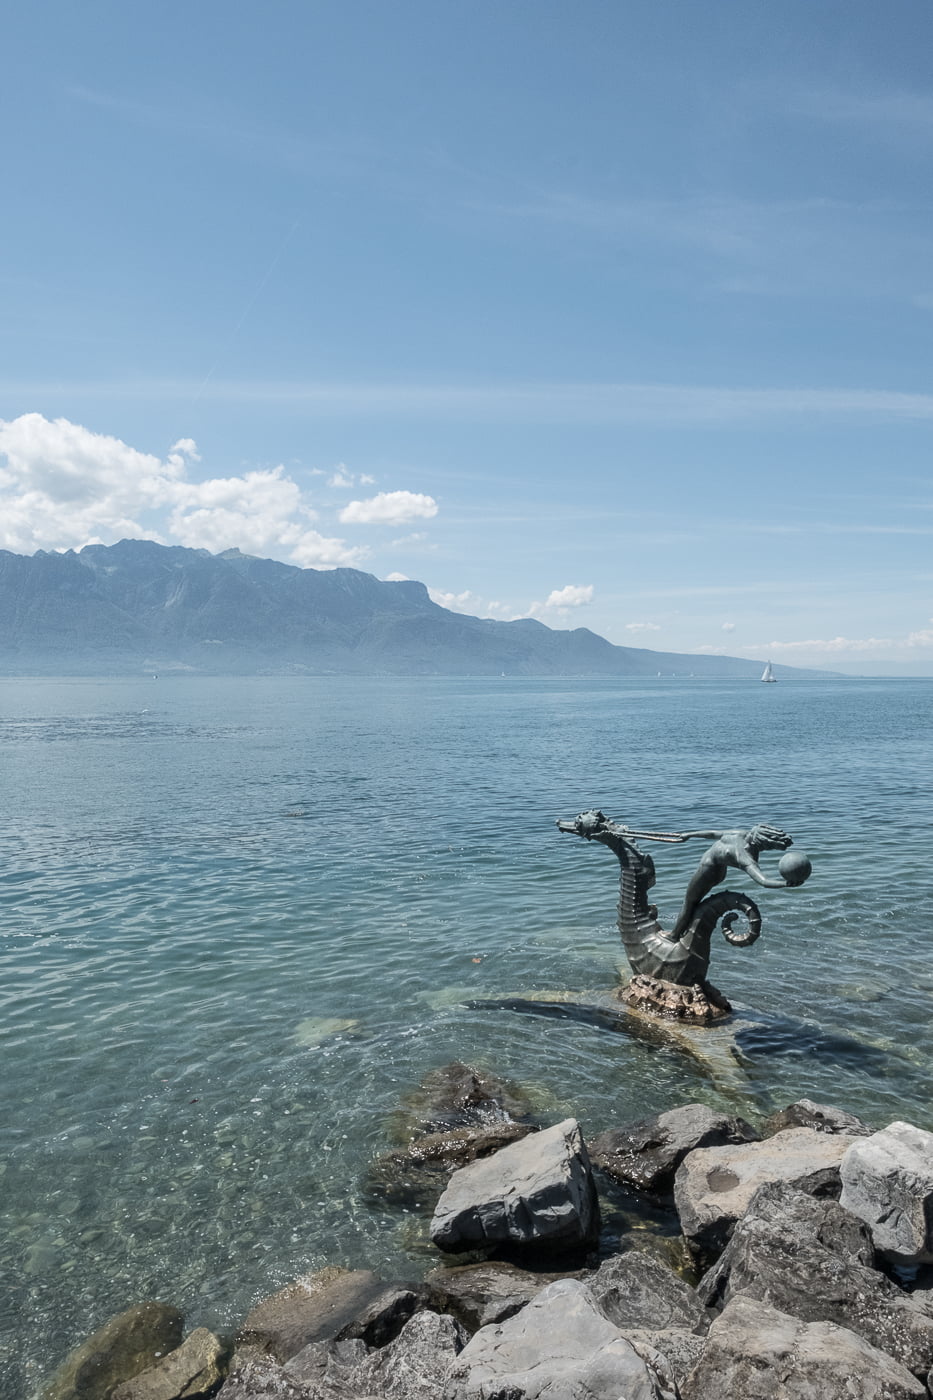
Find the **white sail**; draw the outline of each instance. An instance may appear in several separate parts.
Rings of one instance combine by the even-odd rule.
[[[772,664],[769,660],[766,664],[761,678],[761,682],[776,683],[776,679],[773,674],[772,668]]]

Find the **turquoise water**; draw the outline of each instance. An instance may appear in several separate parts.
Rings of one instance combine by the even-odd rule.
[[[933,902],[929,871],[932,681],[785,682],[492,680],[162,679],[3,681],[0,745],[5,801],[0,908],[3,1175],[0,1179],[1,1395],[25,1396],[74,1342],[131,1301],[154,1295],[185,1308],[191,1325],[231,1326],[262,1293],[330,1261],[413,1275],[432,1263],[423,1217],[374,1208],[360,1190],[367,1163],[387,1146],[386,1117],[426,1070],[457,1057],[481,1063],[526,1085],[544,1122],[575,1112],[587,1133],[694,1098],[741,1107],[752,1118],[807,1093],[883,1123],[901,1116],[933,1129]],[[557,832],[553,822],[594,804],[630,823],[666,830],[768,821],[785,827],[815,864],[811,882],[794,892],[760,890],[765,932],[749,951],[715,944],[711,978],[732,997],[763,1010],[771,1030],[748,1044],[739,1085],[725,1086],[680,1052],[586,1025],[466,1008],[465,1001],[537,990],[608,988],[621,958],[614,922],[617,870],[608,852]],[[702,844],[655,848],[661,915],[673,915]]]

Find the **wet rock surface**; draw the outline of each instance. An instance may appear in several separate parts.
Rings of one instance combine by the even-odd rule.
[[[456,1171],[438,1203],[431,1224],[431,1239],[442,1251],[456,1252],[498,1245],[571,1250],[594,1241],[598,1228],[598,1205],[588,1155],[576,1120],[569,1119]]]
[[[743,1119],[719,1113],[702,1104],[690,1104],[596,1135],[588,1144],[592,1163],[620,1182],[656,1196],[671,1193],[677,1169],[686,1156],[697,1148],[718,1146],[759,1140],[759,1134]]]
[[[828,1105],[819,1104],[809,1099],[804,1098],[769,1116],[764,1123],[761,1136],[767,1138],[787,1129],[803,1127],[832,1134],[844,1133],[850,1136],[869,1135],[874,1130],[856,1116]]]
[[[199,1400],[212,1394],[224,1378],[229,1348],[208,1329],[199,1327],[187,1337],[182,1344],[154,1366],[128,1381],[119,1384],[112,1392],[110,1400],[189,1400]]]
[[[109,1400],[115,1386],[131,1379],[150,1368],[178,1346],[182,1339],[183,1314],[175,1307],[157,1301],[147,1301],[133,1306],[110,1320],[72,1352],[42,1391],[41,1400]]]
[[[388,1286],[371,1271],[328,1269],[297,1280],[258,1304],[246,1318],[237,1337],[237,1345],[267,1352],[280,1362],[285,1362],[311,1342],[358,1335],[388,1340],[392,1333],[393,1317],[400,1327],[418,1303],[414,1292],[396,1286]]]

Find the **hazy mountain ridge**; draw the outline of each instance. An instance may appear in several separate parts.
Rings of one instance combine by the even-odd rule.
[[[114,546],[92,545],[62,554],[41,551],[30,558],[0,550],[0,670],[8,674],[55,671],[81,674],[126,673],[156,667],[231,674],[291,670],[315,673],[482,675],[655,675],[658,671],[723,676],[756,675],[761,664],[737,658],[660,652],[616,646],[587,629],[554,630],[533,619],[504,622],[456,614],[434,603],[422,582],[385,582],[357,569],[312,570],[228,551],[223,554],[125,539]]]

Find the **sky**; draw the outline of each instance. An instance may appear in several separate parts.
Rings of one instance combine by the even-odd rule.
[[[620,645],[743,656],[864,674],[933,675],[933,75],[933,9],[926,0],[715,0],[392,0],[40,0],[5,10],[0,245],[0,547],[23,555],[133,537],[425,581],[438,603],[477,615],[588,627]]]

